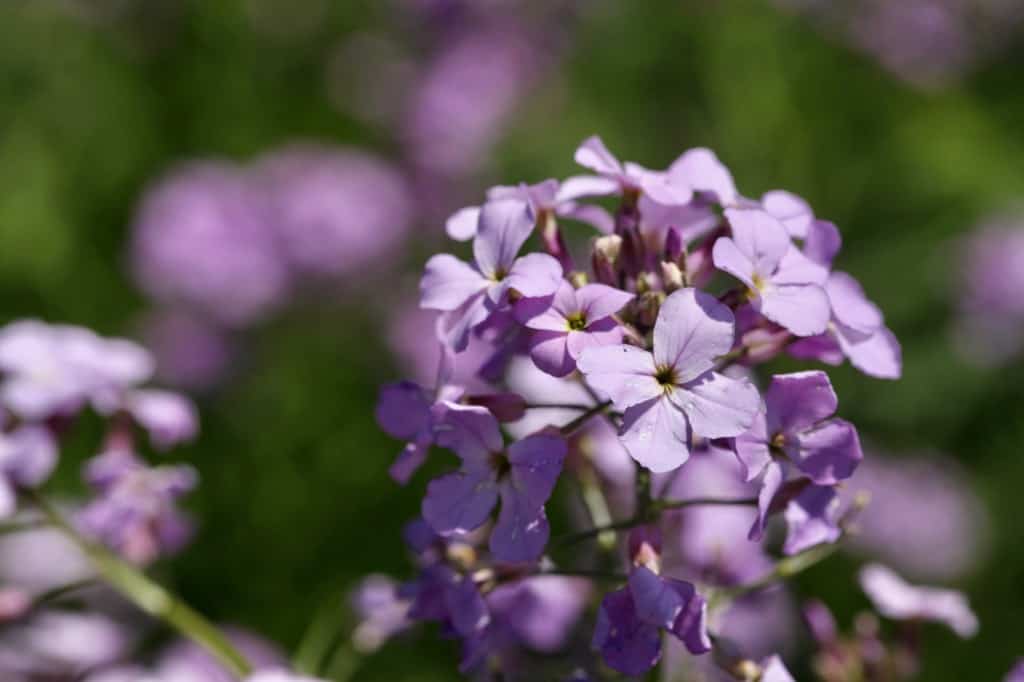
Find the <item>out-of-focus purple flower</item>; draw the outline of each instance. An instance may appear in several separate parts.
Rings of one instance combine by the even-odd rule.
[[[28,620],[6,626],[0,636],[0,671],[16,680],[53,679],[79,679],[91,670],[116,661],[127,652],[132,639],[127,631],[105,616],[94,613],[80,613],[45,610],[32,615]]]
[[[1024,223],[1016,215],[990,219],[957,250],[961,254],[960,295],[957,305],[959,313],[956,330],[960,353],[973,362],[984,365],[998,365],[1016,355],[1024,346],[1024,306],[1020,294],[1024,285]]]
[[[78,513],[77,520],[84,533],[106,544],[134,563],[143,564],[151,562],[159,556],[176,552],[187,542],[191,534],[191,524],[176,507],[176,500],[196,486],[197,474],[190,466],[171,466],[149,467],[129,451],[116,449],[105,452],[89,461],[85,474],[87,480],[97,492],[97,496]]]
[[[531,339],[531,357],[540,369],[555,376],[564,376],[575,370],[576,362],[586,348],[620,344],[622,340],[621,328],[613,316],[634,298],[632,294],[601,284],[589,284],[575,290],[568,282],[563,281],[556,292],[550,308],[525,323],[528,328],[536,330]]]
[[[188,640],[179,640],[161,652],[154,667],[153,676],[161,682],[235,682],[236,678],[203,648]],[[275,645],[254,633],[235,627],[227,627],[222,629],[230,643],[256,669],[254,675],[273,674],[273,671],[282,670],[287,666],[287,659]],[[286,678],[302,682],[302,678]]]
[[[288,267],[268,216],[267,198],[253,182],[244,169],[225,162],[196,162],[173,171],[154,185],[143,199],[134,227],[133,264],[136,279],[144,291],[156,301],[202,310],[227,325],[247,325],[265,316],[283,302],[290,286]]]
[[[879,564],[870,564],[860,571],[860,585],[881,615],[896,620],[922,620],[943,623],[963,638],[973,637],[978,629],[978,621],[964,594],[954,590],[910,585],[890,569]]]
[[[765,411],[759,414],[750,431],[735,439],[735,450],[749,481],[761,476],[762,484],[758,505],[759,513],[751,532],[751,539],[761,539],[768,515],[788,477],[791,466],[817,486],[832,486],[852,475],[863,456],[856,430],[848,421],[832,417],[838,406],[838,399],[826,374],[820,371],[808,371],[774,376],[765,396]],[[800,503],[787,517],[799,524],[800,513],[807,510]],[[818,495],[808,496],[804,500],[819,499]]]
[[[597,176],[578,176],[570,178],[563,182],[560,193],[564,199],[574,199],[589,196],[600,196],[618,193],[629,193],[642,194],[656,203],[667,206],[677,206],[689,204],[694,194],[688,183],[680,180],[680,176],[665,172],[653,171],[632,162],[621,163],[607,148],[598,136],[592,136],[584,141],[576,151],[574,158],[578,164],[595,172]]]
[[[984,558],[989,521],[981,501],[973,491],[968,480],[955,461],[935,454],[925,456],[892,458],[876,454],[865,459],[844,489],[842,496],[848,502],[863,491],[870,494],[870,502],[857,516],[857,533],[851,535],[844,546],[876,558],[911,577],[928,580],[948,580],[962,576]]]
[[[353,646],[362,653],[369,653],[377,650],[392,637],[410,626],[408,615],[410,603],[399,595],[399,584],[386,576],[380,575],[369,575],[359,584],[350,597],[350,603],[360,620],[352,635]]]
[[[183,311],[168,310],[151,313],[140,324],[142,338],[147,347],[151,349],[156,362],[156,375],[162,381],[173,386],[196,390],[207,390],[219,383],[226,374],[234,350],[231,341],[219,325]]]
[[[831,317],[826,334],[798,340],[787,348],[790,354],[799,358],[814,359],[834,365],[840,364],[845,356],[853,366],[870,376],[886,379],[899,379],[902,371],[902,356],[900,344],[893,333],[885,325],[881,311],[866,297],[859,283],[845,272],[835,271],[830,274],[825,286],[831,308]]]
[[[134,391],[128,395],[125,407],[137,423],[149,432],[150,439],[157,448],[166,449],[180,443],[192,440],[198,431],[198,417],[195,406],[181,394],[164,390],[146,389]]]
[[[53,589],[94,577],[95,572],[81,551],[61,532],[52,528],[42,527],[17,533],[6,534],[0,538],[0,584],[16,587],[34,597]],[[14,522],[28,522],[34,518],[24,515],[15,517]]]
[[[716,361],[733,346],[734,319],[731,311],[708,294],[694,289],[681,289],[670,295],[661,307],[654,330],[654,353],[633,346],[621,345],[585,349],[578,362],[579,369],[594,388],[611,399],[616,408],[624,412],[624,421],[620,436],[625,447],[638,462],[655,472],[669,471],[683,465],[689,456],[691,434],[707,438],[734,437],[749,429],[760,406],[760,396],[752,384],[727,377],[714,371]]]
[[[525,298],[543,298],[553,294],[561,281],[562,269],[557,260],[545,254],[530,254],[517,258],[518,252],[534,228],[525,203],[515,200],[490,201],[481,209],[479,230],[473,242],[474,264],[468,264],[448,254],[435,255],[428,262],[421,283],[421,307],[446,312],[445,336],[448,344],[458,352],[466,349],[471,331],[486,320],[493,311],[507,304],[509,290],[515,290]]]
[[[1003,682],[1024,682],[1024,659],[1020,659],[1009,672]]]
[[[411,149],[414,161],[423,168],[446,174],[459,174],[478,164],[499,133],[503,122],[519,103],[524,92],[536,77],[542,54],[520,32],[482,27],[448,41],[423,74],[410,99],[410,108],[404,136]]]
[[[811,336],[825,332],[829,318],[829,301],[822,287],[828,278],[828,269],[811,260],[794,246],[784,225],[765,211],[758,209],[729,209],[724,212],[731,228],[732,237],[718,238],[713,247],[714,266],[733,275],[747,286],[752,306],[768,319],[784,327],[797,336]]]
[[[11,515],[17,510],[17,492],[19,487],[35,487],[47,479],[52,472],[57,462],[57,446],[52,435],[47,429],[27,423],[7,433],[0,433],[0,519]]]
[[[496,419],[485,409],[473,406],[445,405],[442,419],[445,427],[438,435],[438,444],[452,449],[463,460],[460,471],[431,481],[423,504],[423,516],[437,532],[443,535],[465,534],[484,524],[501,497],[501,511],[490,537],[490,549],[498,561],[514,563],[532,561],[540,556],[548,540],[549,528],[544,508],[561,470],[567,447],[564,439],[556,435],[540,434],[524,438],[505,449]]]
[[[274,152],[259,160],[252,171],[269,204],[269,220],[287,260],[297,273],[319,276],[352,275],[365,272],[371,264],[376,268],[384,267],[409,229],[412,218],[409,190],[400,174],[386,162],[365,152],[349,149],[333,149],[308,145],[294,145]]]
[[[543,653],[557,652],[565,646],[586,609],[591,590],[590,583],[584,579],[555,576],[536,576],[498,587],[486,597],[496,623],[511,630],[518,641],[535,651]]]
[[[835,542],[841,537],[842,531],[839,525],[841,504],[835,489],[830,486],[808,485],[784,506],[784,516],[787,526],[787,537],[782,549],[784,553],[790,555],[798,554],[818,544]]]
[[[67,325],[50,325],[37,320],[22,320],[6,325],[0,332],[0,369],[4,374],[0,394],[5,406],[22,419],[39,420],[81,408],[88,401],[103,412],[117,408],[125,391],[149,379],[153,371],[153,360],[145,348],[125,339],[100,337],[88,329]]]
[[[387,341],[408,375],[420,386],[435,386],[438,373],[438,349],[436,344],[422,342],[426,338],[435,339],[439,314],[434,311],[421,309],[416,305],[399,305],[390,322]],[[451,374],[447,381],[452,384],[465,387],[468,393],[482,393],[490,390],[489,384],[478,375],[494,351],[487,341],[471,335],[466,349],[458,354],[458,360],[450,368]]]
[[[637,566],[631,572],[627,586],[608,594],[603,600],[592,640],[592,648],[599,651],[608,666],[626,675],[641,675],[657,664],[661,656],[661,629],[682,641],[691,654],[702,654],[710,651],[711,642],[706,630],[706,604],[691,583],[660,577],[644,566]]]

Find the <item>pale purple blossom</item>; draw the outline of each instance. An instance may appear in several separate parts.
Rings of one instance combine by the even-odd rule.
[[[399,594],[400,585],[385,575],[370,575],[363,579],[350,596],[350,605],[360,619],[352,634],[353,645],[359,652],[368,653],[376,651],[395,635],[411,626],[411,622],[408,617],[410,603]]]
[[[825,332],[829,318],[829,303],[823,287],[828,277],[828,269],[806,257],[793,243],[784,225],[765,211],[757,209],[726,209],[725,214],[731,228],[732,237],[719,238],[714,244],[713,257],[715,266],[733,275],[747,287],[751,305],[768,319],[786,328],[797,336],[811,336]]]
[[[6,626],[0,634],[0,671],[17,679],[78,679],[90,671],[117,660],[127,653],[133,638],[127,630],[108,617],[98,613],[80,613],[68,611],[42,610],[24,621]]]
[[[1024,658],[1017,660],[1017,662],[1004,679],[1004,682],[1020,682],[1024,681]]]
[[[125,408],[132,416],[135,422],[147,430],[155,447],[162,449],[167,449],[180,443],[191,441],[198,433],[198,414],[192,402],[179,393],[154,389],[144,389],[130,392],[126,399]]]
[[[574,199],[583,197],[627,193],[642,194],[658,204],[672,206],[688,204],[694,196],[690,186],[670,173],[650,170],[632,162],[620,162],[607,148],[598,136],[592,136],[583,142],[576,151],[574,158],[578,164],[596,173],[597,175],[572,177],[563,182],[560,192],[563,199]]]
[[[939,622],[946,625],[962,638],[969,638],[975,635],[979,627],[977,618],[971,609],[964,594],[955,590],[911,585],[890,569],[879,564],[870,564],[860,571],[860,584],[881,615],[894,620],[918,620]]]
[[[550,307],[524,324],[535,331],[531,338],[531,357],[540,369],[555,376],[564,376],[575,370],[576,362],[587,348],[621,344],[623,331],[613,316],[634,298],[632,294],[601,284],[589,284],[577,289],[563,281],[556,292]]]
[[[719,438],[736,436],[749,429],[760,406],[760,398],[755,387],[748,382],[732,379],[715,371],[716,361],[733,347],[734,321],[731,311],[708,294],[692,289],[682,289],[670,295],[662,305],[654,330],[654,350],[649,352],[635,346],[619,345],[586,349],[577,364],[591,386],[611,399],[616,408],[625,413],[620,438],[633,458],[656,473],[676,469],[688,459],[691,437]]]
[[[38,486],[49,477],[57,463],[57,445],[52,435],[47,429],[29,423],[15,428],[11,431],[0,434],[0,518],[8,517],[16,512],[18,504],[18,488]]]
[[[227,373],[235,348],[228,334],[216,323],[185,311],[171,309],[155,311],[145,317],[140,324],[140,333],[144,343],[152,351],[156,364],[156,375],[159,380],[171,386],[195,390],[209,390],[221,382]]]
[[[530,235],[534,226],[525,205],[516,199],[487,202],[481,210],[479,231],[473,241],[474,263],[468,264],[448,254],[436,255],[429,260],[421,284],[421,307],[446,312],[445,336],[448,344],[458,352],[467,347],[470,331],[488,319],[493,311],[507,304],[509,292],[513,290],[525,298],[543,298],[553,294],[561,281],[562,269],[557,260],[545,254],[530,254],[517,258],[518,252]]]

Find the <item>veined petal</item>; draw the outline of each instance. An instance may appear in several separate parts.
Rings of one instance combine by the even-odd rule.
[[[768,434],[764,412],[759,412],[749,430],[745,433],[735,438],[734,451],[744,471],[744,476],[747,481],[753,481],[772,462],[772,458],[768,441]]]
[[[530,215],[528,204],[522,199],[503,199],[485,203],[481,208],[478,231],[473,243],[473,252],[477,265],[484,276],[491,278],[502,272],[507,273],[512,266],[520,249],[533,230],[534,222]]]
[[[487,288],[488,282],[475,268],[449,254],[438,254],[428,260],[420,285],[421,297],[420,306],[423,308],[444,311],[451,311],[458,308],[475,295]]]
[[[685,463],[689,457],[689,444],[690,436],[686,418],[663,395],[646,402],[635,405],[625,411],[620,440],[631,456],[642,465],[656,473],[671,471]]]
[[[717,358],[729,351],[733,344],[735,333],[734,317],[728,307],[720,303],[710,295],[692,288],[685,288],[672,293],[664,302],[660,310],[654,331],[654,358],[657,366],[668,366],[674,368],[677,383],[685,383],[702,375],[713,367]]]
[[[608,317],[617,313],[634,298],[634,294],[602,284],[588,284],[575,291],[575,299],[580,309],[585,315],[588,323]]]
[[[531,253],[515,260],[505,281],[509,287],[513,288],[525,297],[530,298],[546,297],[554,294],[561,284],[563,271],[561,265],[558,260],[548,254],[536,253]]]
[[[809,285],[791,285],[772,287],[761,293],[760,299],[755,302],[760,312],[767,318],[785,328],[797,336],[812,336],[823,333],[828,326],[830,312],[828,299],[821,287],[809,283]]]
[[[734,379],[715,372],[708,372],[700,377],[674,390],[668,398],[685,413],[695,434],[707,438],[721,438],[738,436],[749,430],[762,407],[761,398],[756,387],[748,381]]]
[[[656,371],[652,354],[634,346],[619,345],[586,349],[577,361],[577,366],[586,377],[589,384],[601,393],[611,399],[619,410],[624,410],[631,406],[661,395],[662,389],[655,378]]]
[[[559,477],[568,449],[566,441],[558,435],[533,435],[512,444],[508,449],[508,456],[511,467],[510,477],[512,486],[522,496],[529,506],[539,507],[547,502]]]
[[[813,370],[774,376],[765,394],[768,419],[767,431],[771,434],[794,432],[810,428],[818,422],[834,414],[838,406],[838,399],[826,373],[819,370]]]
[[[732,237],[740,251],[753,263],[754,271],[764,277],[770,276],[774,272],[785,254],[792,244],[789,234],[781,223],[763,210],[755,208],[732,208],[724,210],[731,229]]]
[[[500,484],[501,508],[498,519],[492,531],[489,544],[492,553],[498,561],[512,563],[523,563],[535,561],[542,555],[550,534],[550,530],[543,506],[538,507],[531,504],[530,496],[512,486],[510,482]]]
[[[431,481],[428,485],[421,509],[423,517],[437,533],[443,535],[462,534],[470,532],[486,522],[498,499],[497,486],[492,476],[476,475],[463,472],[455,472]]]
[[[755,291],[756,287],[754,280],[754,263],[746,254],[742,252],[734,240],[728,237],[720,237],[715,241],[712,251],[713,264],[718,269],[733,275],[749,288]]]
[[[711,650],[711,641],[707,629],[707,604],[703,597],[697,593],[694,585],[688,582],[667,578],[666,583],[673,589],[682,601],[683,606],[670,630],[679,640],[683,642],[689,652],[694,655],[704,654]]]
[[[801,432],[797,437],[794,460],[798,468],[817,485],[833,485],[851,476],[863,458],[862,451],[856,429],[851,423],[841,419],[832,419],[810,430]]]

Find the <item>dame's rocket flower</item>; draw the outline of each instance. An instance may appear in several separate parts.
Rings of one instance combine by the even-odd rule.
[[[57,463],[57,446],[50,432],[45,428],[29,424],[24,424],[9,432],[0,433],[0,519],[9,516],[17,510],[17,488],[23,486],[35,486],[47,479]]]
[[[601,653],[606,665],[624,674],[639,676],[651,669],[660,659],[662,650],[661,631],[664,630],[680,640],[693,655],[702,654],[711,650],[711,643],[706,627],[706,604],[692,584],[659,576],[643,565],[634,567],[630,574],[627,586],[608,594],[603,600],[592,640],[592,647]]]
[[[762,476],[758,518],[751,530],[751,539],[759,539],[776,496],[786,482],[791,466],[817,486],[831,486],[851,476],[863,457],[857,433],[853,425],[844,420],[832,417],[838,406],[838,399],[826,374],[818,370],[774,376],[765,396],[765,410],[757,416],[751,429],[735,440],[735,450],[749,480]]]
[[[562,197],[566,199],[631,192],[644,195],[656,203],[669,206],[687,205],[693,198],[693,192],[689,185],[669,173],[650,170],[632,162],[621,163],[607,148],[598,136],[592,136],[583,142],[577,150],[574,157],[577,163],[595,172],[597,176],[575,176],[564,181],[561,188]]]
[[[862,569],[859,578],[863,589],[881,615],[896,620],[926,620],[945,624],[963,639],[973,637],[978,629],[978,621],[963,594],[954,590],[910,585],[890,569],[879,564],[870,564]]]
[[[824,332],[829,321],[829,301],[822,287],[828,278],[828,270],[822,265],[811,260],[794,246],[786,229],[778,220],[763,210],[755,209],[726,209],[725,214],[732,231],[732,237],[722,237],[715,242],[713,249],[713,260],[716,267],[733,275],[746,285],[752,306],[768,319],[784,327],[798,336],[810,336]]]
[[[760,407],[760,397],[755,387],[747,381],[733,379],[714,371],[717,359],[729,351],[734,341],[734,319],[731,311],[708,294],[689,288],[676,291],[667,298],[661,308],[655,325],[653,352],[626,345],[589,348],[580,357],[578,365],[591,385],[612,400],[616,408],[624,412],[624,423],[619,437],[634,459],[655,472],[669,471],[682,465],[689,458],[690,440],[693,435],[709,438],[734,437],[749,429]]]
[[[830,274],[824,288],[829,300],[831,315],[826,334],[798,340],[787,349],[793,357],[813,359],[835,365],[840,364],[844,356],[849,359],[852,365],[869,376],[886,379],[896,379],[900,377],[902,368],[901,347],[895,336],[884,324],[884,318],[877,306],[868,299],[859,283],[846,272],[836,271]]]
[[[484,525],[501,498],[501,510],[490,537],[490,551],[498,561],[513,563],[533,561],[541,555],[549,537],[549,528],[544,508],[561,471],[567,448],[565,440],[559,436],[542,433],[525,438],[505,448],[496,419],[486,409],[473,406],[447,405],[442,419],[445,427],[438,435],[438,444],[452,449],[462,460],[462,469],[430,482],[422,507],[424,519],[441,535],[463,534]]]
[[[576,362],[586,348],[619,344],[622,340],[622,329],[612,316],[634,298],[632,294],[601,284],[588,284],[576,290],[564,280],[556,292],[550,307],[544,312],[528,320],[525,325],[536,332],[531,337],[530,355],[538,367],[549,374],[559,377],[569,374],[576,368]]]
[[[562,269],[557,260],[546,254],[531,254],[517,258],[518,252],[533,230],[534,224],[523,201],[501,200],[486,203],[480,212],[478,232],[473,242],[474,264],[468,264],[448,254],[437,254],[429,260],[421,284],[421,307],[446,312],[446,341],[457,353],[465,349],[472,329],[484,322],[494,311],[507,304],[509,292],[513,290],[525,298],[543,298],[553,294],[561,281]]]

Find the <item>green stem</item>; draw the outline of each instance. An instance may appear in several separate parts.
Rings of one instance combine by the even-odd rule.
[[[201,615],[160,585],[153,581],[136,568],[123,560],[105,547],[81,536],[76,529],[67,522],[56,508],[35,491],[27,490],[23,493],[42,511],[49,523],[72,541],[86,556],[100,576],[115,589],[146,613],[162,620],[205,649],[224,665],[231,674],[241,679],[246,677],[251,671],[249,663],[231,644],[221,632]]]
[[[601,413],[611,405],[611,401],[604,401],[588,409],[580,415],[568,423],[559,428],[559,430],[563,436],[570,436],[581,426],[594,416]]]
[[[732,601],[736,599],[764,589],[778,582],[799,574],[823,561],[838,551],[840,544],[838,540],[834,543],[818,545],[809,549],[802,553],[778,561],[773,569],[763,576],[749,583],[722,589],[715,593],[713,601],[717,603]]]

